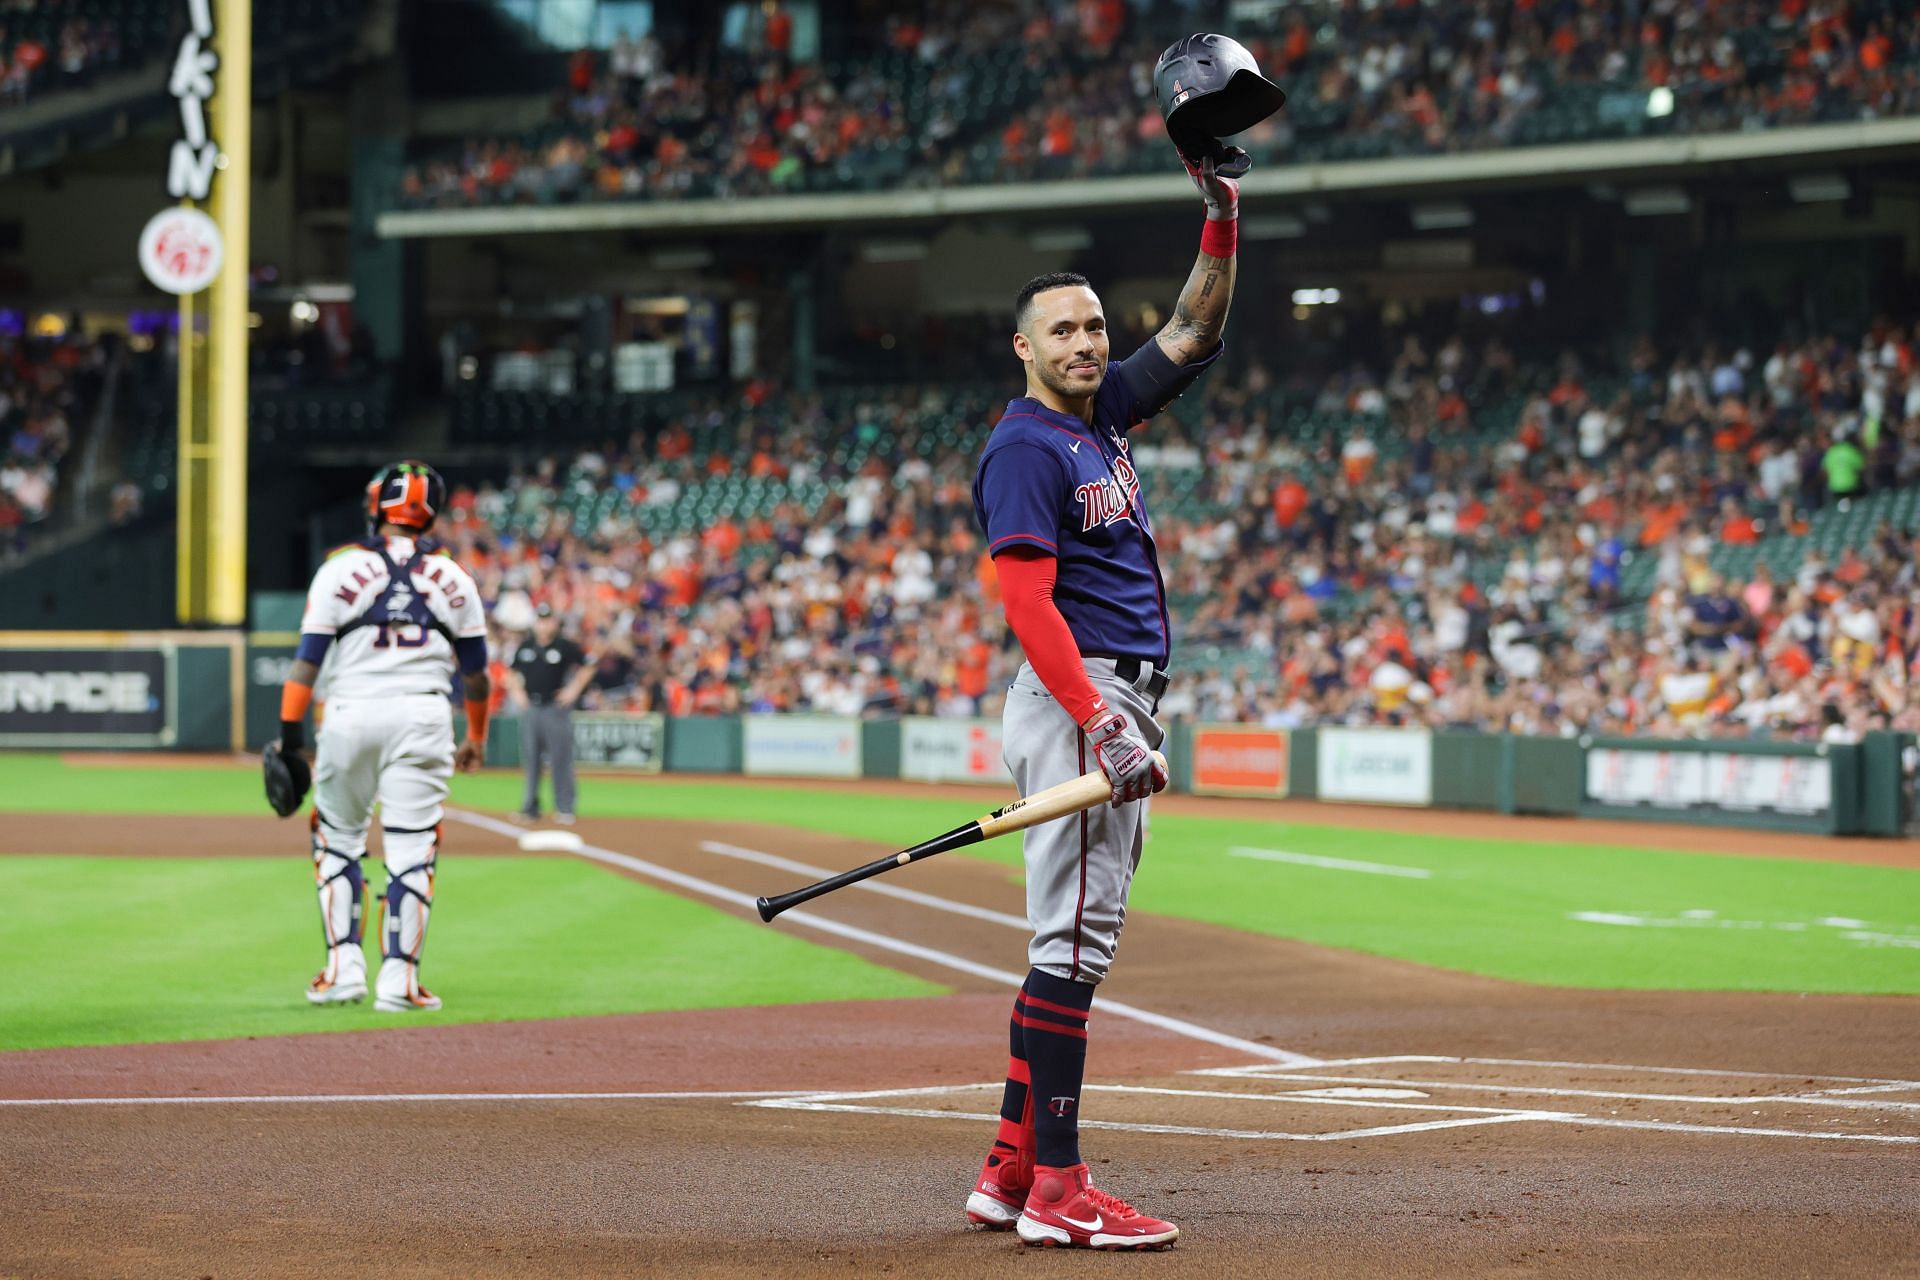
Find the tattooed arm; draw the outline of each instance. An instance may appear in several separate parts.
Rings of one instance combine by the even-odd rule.
[[[1207,357],[1219,349],[1236,278],[1238,182],[1218,175],[1211,160],[1203,160],[1199,166],[1188,163],[1188,171],[1205,202],[1208,211],[1197,261],[1176,303],[1172,316],[1156,337],[1160,348],[1175,364],[1187,364]]]
[[[1236,277],[1236,258],[1232,256],[1219,257],[1201,251],[1175,306],[1173,315],[1158,333],[1157,342],[1163,352],[1176,364],[1185,364],[1212,354],[1221,342]]]

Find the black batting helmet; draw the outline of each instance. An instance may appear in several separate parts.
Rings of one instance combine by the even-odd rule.
[[[440,512],[446,507],[447,493],[444,481],[434,469],[423,462],[407,460],[382,468],[368,484],[366,492],[366,510],[370,534],[376,534],[381,524],[391,524],[424,532],[431,527]]]
[[[1196,161],[1211,154],[1220,161],[1228,150],[1217,141],[1244,132],[1281,109],[1287,94],[1263,75],[1251,52],[1229,37],[1204,32],[1183,38],[1161,53],[1154,70],[1155,91],[1169,134],[1184,157]]]

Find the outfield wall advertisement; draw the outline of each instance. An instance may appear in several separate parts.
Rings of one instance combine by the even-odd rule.
[[[1827,758],[1812,755],[1752,754],[1712,751],[1593,747],[1586,756],[1586,790],[1589,801],[1625,807],[1642,806],[1672,810],[1817,816],[1827,814],[1833,803],[1832,765]]]
[[[0,745],[31,747],[167,747],[175,741],[174,654],[164,648],[124,648],[0,649]]]
[[[665,717],[657,714],[582,713],[571,718],[576,764],[583,766],[626,769],[646,773],[661,773],[665,762]]]
[[[1227,724],[1202,724],[1193,729],[1190,748],[1191,790],[1197,794],[1278,798],[1289,794],[1290,743],[1288,731]]]
[[[799,715],[747,715],[743,721],[744,770],[747,774],[855,778],[862,776],[862,742],[861,721],[849,718]]]
[[[1012,780],[1004,761],[1000,721],[985,719],[946,719],[931,717],[906,717],[901,721],[900,776],[907,779],[932,782],[977,782],[1011,786]]]
[[[1432,804],[1432,735],[1422,730],[1329,728],[1317,731],[1317,797],[1328,800],[1423,806]]]

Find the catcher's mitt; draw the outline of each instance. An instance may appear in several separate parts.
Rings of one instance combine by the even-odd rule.
[[[311,767],[302,752],[283,752],[280,742],[268,743],[262,754],[262,762],[266,797],[273,810],[281,817],[290,816],[300,810],[311,785]]]

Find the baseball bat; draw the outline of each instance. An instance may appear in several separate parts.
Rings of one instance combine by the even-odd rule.
[[[1097,770],[1015,801],[982,817],[905,850],[781,895],[757,897],[755,906],[762,921],[771,922],[775,916],[796,905],[913,862],[1082,811],[1112,800],[1112,787],[1104,773]],[[1168,768],[1165,756],[1153,751],[1154,760],[1164,773]]]

